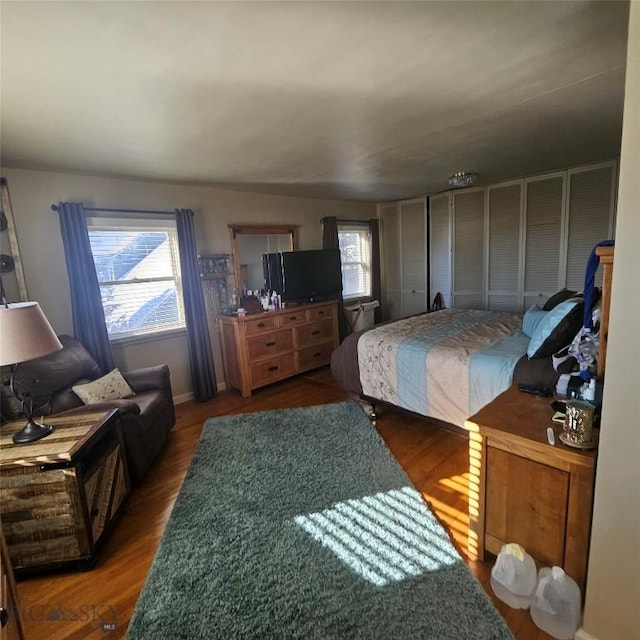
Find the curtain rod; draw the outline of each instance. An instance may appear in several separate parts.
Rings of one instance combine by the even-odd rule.
[[[369,219],[365,220],[359,219],[350,219],[336,218],[336,223],[340,223],[345,224],[353,223],[368,224],[369,220]],[[328,218],[330,218],[330,216],[328,217],[323,218],[319,221],[322,223]]]
[[[123,209],[111,208],[105,208],[83,207],[83,211],[98,212],[130,213],[152,214],[175,215],[176,211],[150,210]],[[56,204],[51,204],[51,210],[57,212],[59,208]]]

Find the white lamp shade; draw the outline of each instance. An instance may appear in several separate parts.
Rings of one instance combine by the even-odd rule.
[[[22,302],[20,303],[11,303],[7,306],[0,306],[0,366],[15,364],[23,362],[47,355],[63,347],[37,302]]]

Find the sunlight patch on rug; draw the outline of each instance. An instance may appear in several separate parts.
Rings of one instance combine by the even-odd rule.
[[[379,587],[442,569],[457,563],[461,560],[451,545],[447,534],[430,511],[417,491],[409,486],[335,504],[331,508],[315,513],[295,517],[294,522],[314,539],[332,552],[349,568],[364,579]]]

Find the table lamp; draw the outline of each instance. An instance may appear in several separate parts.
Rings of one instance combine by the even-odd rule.
[[[10,388],[12,393],[22,404],[22,410],[27,420],[26,426],[12,437],[15,444],[32,442],[46,436],[53,431],[52,425],[38,424],[33,419],[33,403],[31,395],[31,389],[36,380],[20,395],[15,388],[15,375],[19,363],[41,357],[62,349],[62,345],[37,302],[4,303],[0,308],[0,366],[11,366]]]

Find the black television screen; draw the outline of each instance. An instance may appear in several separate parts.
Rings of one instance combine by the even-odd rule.
[[[263,255],[263,265],[266,288],[279,293],[283,302],[305,302],[330,299],[339,297],[342,291],[342,280],[340,254],[339,249],[314,250],[283,252]]]

